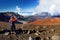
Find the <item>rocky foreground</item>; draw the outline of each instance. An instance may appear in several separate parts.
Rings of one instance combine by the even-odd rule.
[[[20,24],[16,24],[16,32],[11,34],[9,34],[10,30],[10,27],[8,22],[0,22],[0,40],[60,40],[60,25],[25,25],[21,24],[20,26]]]
[[[47,26],[41,26],[41,27],[40,26],[38,27],[39,29],[34,30],[32,29],[32,30],[22,30],[22,29],[18,29],[18,30],[16,30],[16,33],[9,34],[9,31],[8,30],[2,30],[2,31],[0,31],[0,40],[60,40],[60,31],[59,30],[60,27],[59,26],[56,26],[54,27],[54,26],[48,26],[48,27]],[[57,27],[57,28],[56,28]],[[41,28],[41,29],[40,29]]]

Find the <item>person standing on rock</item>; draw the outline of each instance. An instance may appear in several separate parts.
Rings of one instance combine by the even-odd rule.
[[[12,15],[9,21],[11,28],[11,33],[14,33],[16,29],[15,26],[15,22],[17,21],[17,17],[13,15]]]

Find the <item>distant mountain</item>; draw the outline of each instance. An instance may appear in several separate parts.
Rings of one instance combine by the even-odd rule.
[[[11,16],[11,15],[15,15],[18,19],[19,20],[24,20],[24,17],[23,16],[18,14],[19,13],[9,12],[1,12],[0,15],[0,21],[4,21],[8,22]]]
[[[37,20],[38,19],[42,19],[51,18],[51,15],[47,12],[43,12],[39,14],[38,12],[37,14],[26,17],[28,20],[29,18],[31,22]]]
[[[17,13],[11,12],[0,12],[0,21],[4,21],[8,22],[12,14],[16,16],[18,18],[19,22],[17,23],[23,22],[24,23],[28,22],[32,22],[38,19],[44,20],[49,18],[60,17],[60,15],[55,16],[57,15],[51,16],[50,13],[47,12],[43,12],[39,14],[40,13],[34,14],[36,15],[27,16],[25,17]]]
[[[56,17],[60,18],[60,15],[54,15],[51,17]]]

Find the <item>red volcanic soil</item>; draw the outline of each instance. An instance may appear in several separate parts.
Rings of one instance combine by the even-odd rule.
[[[47,19],[43,19],[45,20],[40,19],[34,20],[36,21],[30,23],[28,24],[39,25],[60,25],[60,18],[49,18]]]

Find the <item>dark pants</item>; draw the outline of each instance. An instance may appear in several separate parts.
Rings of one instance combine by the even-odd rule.
[[[12,33],[13,32],[16,30],[14,22],[12,22],[11,29]]]

